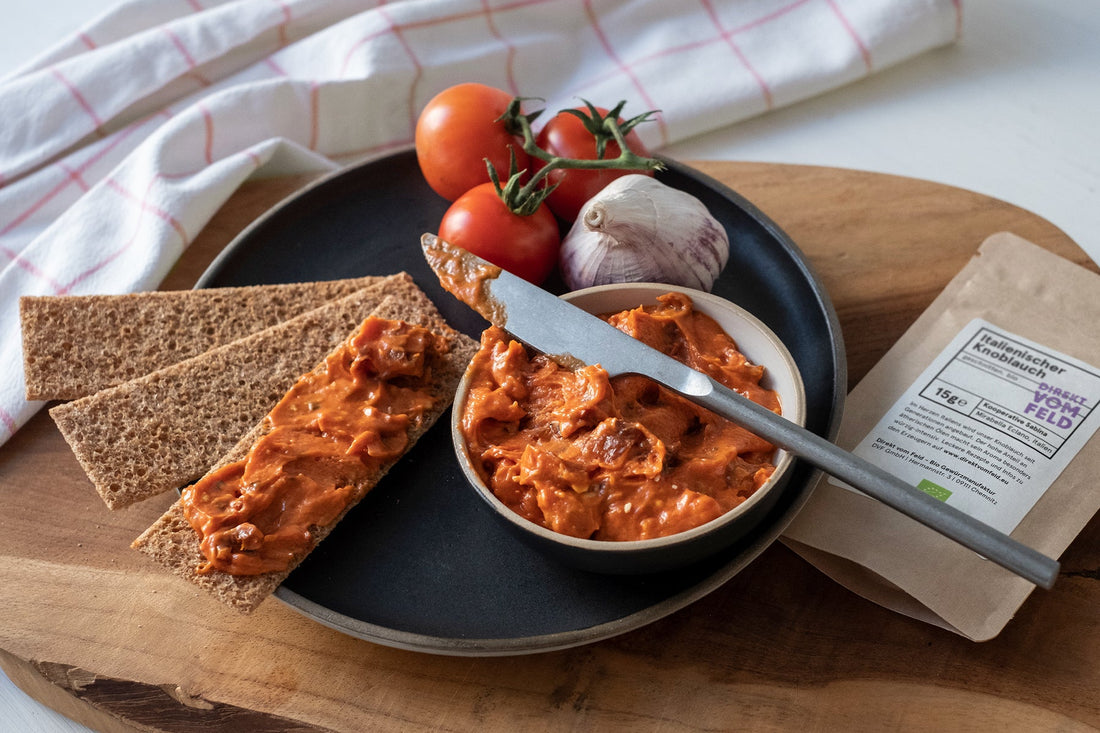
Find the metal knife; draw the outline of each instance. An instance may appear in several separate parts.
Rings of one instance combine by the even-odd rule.
[[[760,436],[800,458],[1040,587],[1051,589],[1059,573],[1059,563],[995,529],[913,487],[889,473],[729,389],[714,380],[635,339],[598,318],[540,288],[430,234],[424,234],[421,242],[425,257],[445,289],[518,340],[569,367],[597,363],[611,375],[630,373],[644,375]]]

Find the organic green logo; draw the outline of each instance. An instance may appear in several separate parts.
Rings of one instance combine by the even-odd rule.
[[[952,492],[946,488],[936,484],[924,478],[917,486],[918,489],[941,501],[945,501],[951,496]]]

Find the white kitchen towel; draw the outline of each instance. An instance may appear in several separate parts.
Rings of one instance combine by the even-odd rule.
[[[20,295],[118,293],[154,289],[220,205],[248,178],[331,169],[411,142],[417,113],[434,94],[453,83],[478,80],[518,95],[543,98],[549,111],[576,105],[581,97],[608,106],[627,99],[626,112],[661,111],[638,131],[652,149],[821,93],[958,38],[962,0],[278,0],[132,0],[122,3],[0,82],[0,364],[0,443],[5,442],[42,404],[25,401],[18,313]]]

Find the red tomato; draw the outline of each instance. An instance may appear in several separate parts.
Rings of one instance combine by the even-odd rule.
[[[652,175],[652,171],[608,169],[602,170],[558,169],[547,174],[546,185],[560,184],[547,198],[547,204],[556,215],[571,223],[575,220],[582,206],[613,180],[628,174],[639,174]],[[597,159],[595,138],[584,126],[583,122],[574,115],[567,112],[558,112],[541,130],[536,139],[537,146],[554,156],[575,159]],[[633,130],[625,138],[631,151],[640,156],[649,157],[650,153]],[[620,155],[620,146],[612,140],[607,142],[603,157],[607,159],[614,159]],[[608,115],[608,109],[597,108],[601,115]],[[542,162],[537,159],[533,159],[537,167]],[[587,108],[577,108],[586,112]]]
[[[560,246],[560,234],[557,220],[545,205],[540,205],[534,214],[525,216],[515,214],[502,202],[492,182],[473,187],[453,203],[442,219],[438,235],[441,239],[477,255],[506,270],[535,284],[540,284],[552,271],[556,263]]]
[[[498,172],[502,182],[508,178],[510,161],[509,146],[515,149],[518,170],[528,167],[528,156],[522,149],[522,138],[511,135],[503,122],[496,121],[507,109],[513,97],[507,92],[478,83],[462,83],[444,90],[429,102],[419,116],[415,132],[415,146],[420,167],[429,185],[444,198],[453,201],[470,189],[489,180],[485,160],[489,159]]]

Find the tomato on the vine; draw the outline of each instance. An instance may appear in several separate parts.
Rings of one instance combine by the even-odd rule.
[[[558,185],[547,197],[547,204],[556,215],[568,222],[572,223],[585,203],[612,181],[628,174],[653,175],[650,170],[601,169],[597,170],[556,169],[546,175],[546,185]],[[599,159],[596,138],[580,118],[568,111],[560,111],[539,131],[536,141],[538,147],[556,157],[586,160]],[[650,154],[635,131],[631,130],[625,136],[625,140],[631,151],[642,157],[649,157]],[[616,141],[608,139],[602,158],[613,159],[620,155],[621,149]],[[610,113],[606,108],[595,107],[601,116],[606,116]],[[541,167],[539,159],[531,159],[537,169]],[[585,113],[590,110],[582,107],[577,109]]]
[[[489,180],[485,159],[489,160],[502,176],[507,176],[510,163],[510,148],[514,149],[518,170],[528,167],[528,155],[522,150],[523,140],[510,132],[506,124],[498,119],[506,112],[513,98],[509,93],[483,84],[470,82],[459,84],[443,90],[428,103],[419,116],[415,132],[415,147],[421,171],[432,189],[448,200],[453,201],[472,188]]]
[[[557,220],[544,204],[538,206],[534,213],[527,215],[514,214],[502,200],[493,183],[485,183],[471,189],[457,199],[444,215],[437,235],[446,242],[462,248],[534,284],[539,284],[546,279],[555,267],[560,246],[560,233]]]

